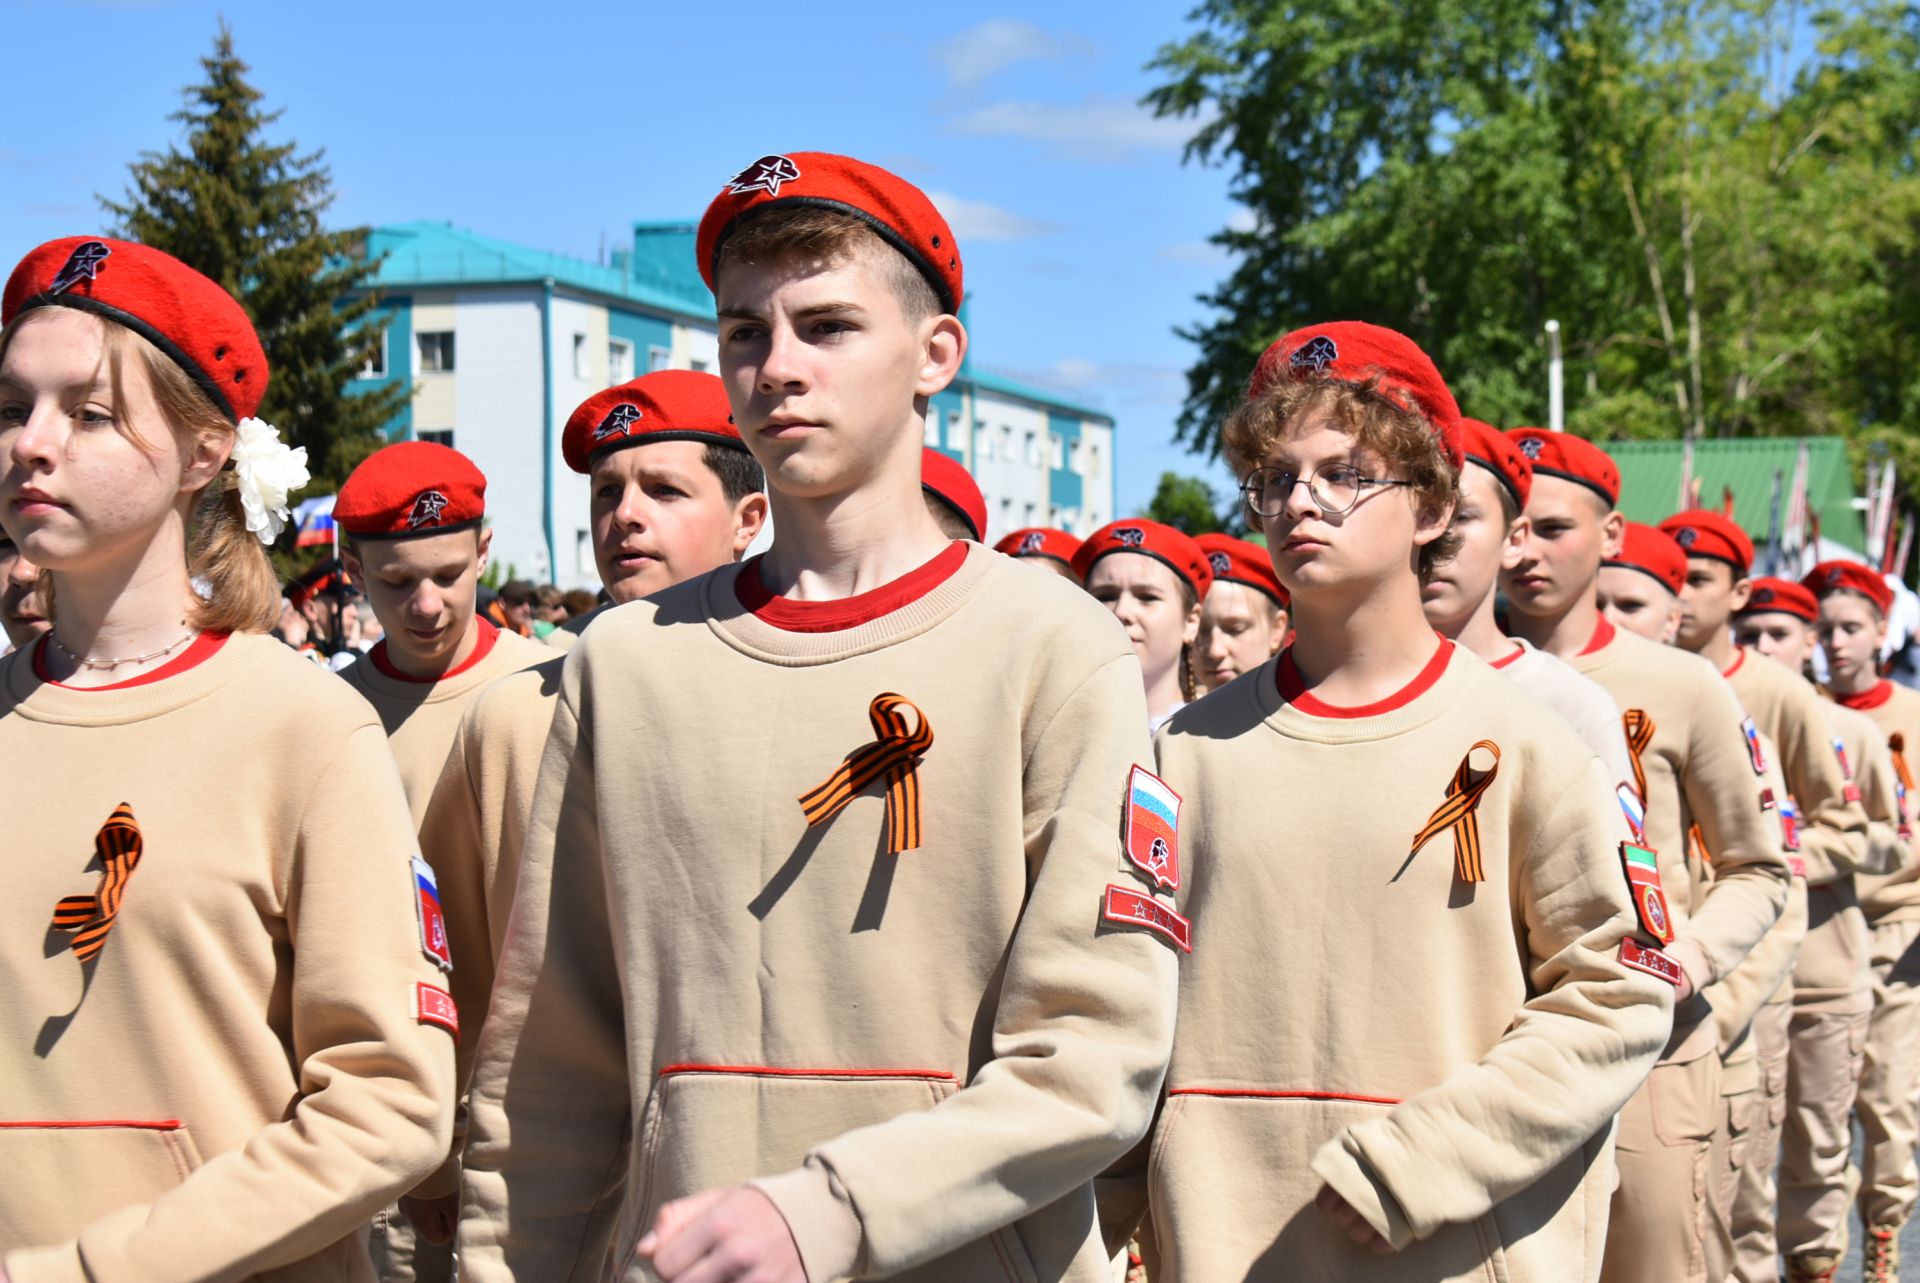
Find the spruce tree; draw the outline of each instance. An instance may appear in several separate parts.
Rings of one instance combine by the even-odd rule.
[[[379,264],[365,258],[366,229],[329,230],[322,220],[334,197],[323,150],[301,154],[294,142],[271,143],[263,135],[282,113],[260,110],[263,95],[246,80],[250,68],[235,53],[231,31],[222,20],[212,55],[201,59],[206,81],[184,89],[185,105],[170,118],[184,125],[184,140],[164,152],[145,152],[133,165],[124,201],[98,198],[117,223],[114,234],[165,250],[222,284],[245,306],[263,340],[272,376],[260,417],[277,426],[293,445],[305,445],[314,480],[308,494],[335,488],[359,461],[383,443],[382,429],[411,395],[406,384],[351,396],[345,387],[381,343],[378,327],[363,324],[379,300],[370,292],[348,298],[348,292],[368,284]]]

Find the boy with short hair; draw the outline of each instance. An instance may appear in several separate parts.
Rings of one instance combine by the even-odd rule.
[[[1617,710],[1607,692],[1561,660],[1501,631],[1495,616],[1499,570],[1518,556],[1526,531],[1525,505],[1532,488],[1533,466],[1516,444],[1486,423],[1462,417],[1464,458],[1452,527],[1459,541],[1458,551],[1428,577],[1422,587],[1423,611],[1436,631],[1466,647],[1506,677],[1561,715],[1600,759],[1617,788],[1632,784],[1632,769]],[[1632,824],[1639,825],[1637,801],[1626,809]]]
[[[1164,789],[1148,774],[1141,679],[1121,629],[1085,594],[939,531],[920,491],[926,402],[957,374],[964,351],[959,247],[925,194],[875,166],[818,152],[763,157],[730,180],[700,223],[700,268],[717,291],[722,372],[740,433],[767,471],[777,533],[767,554],[602,616],[567,659],[474,1092],[461,1237],[461,1269],[476,1283],[600,1273],[689,1280],[1105,1278],[1109,1265],[1095,1216],[1092,1180],[1142,1136],[1153,1112],[1170,1042],[1180,926],[1154,879],[1172,874],[1177,830]],[[1122,848],[1124,817],[1155,842]]]
[[[1789,870],[1760,804],[1764,762],[1751,756],[1738,700],[1709,662],[1616,629],[1597,609],[1596,582],[1602,560],[1620,552],[1624,519],[1617,510],[1619,470],[1599,447],[1569,434],[1522,427],[1509,433],[1534,464],[1529,533],[1516,565],[1502,574],[1509,601],[1509,630],[1565,660],[1609,690],[1622,711],[1638,791],[1645,804],[1646,843],[1657,851],[1677,935],[1668,952],[1686,971],[1669,1044],[1650,1080],[1621,1114],[1616,1155],[1621,1175],[1608,1236],[1604,1280],[1721,1280],[1731,1265],[1731,1243],[1724,1213],[1709,1197],[1716,1160],[1723,1163],[1727,1129],[1720,1097],[1719,1033],[1701,989],[1730,975],[1779,918],[1789,896]],[[1689,849],[1688,832],[1697,823],[1715,860],[1711,869]]]
[[[1636,522],[1624,521],[1619,548],[1602,562],[1597,581],[1597,602],[1601,615],[1614,626],[1667,646],[1676,640],[1680,622],[1679,594],[1687,584],[1687,558],[1672,538],[1657,528]]]
[[[977,482],[966,468],[952,457],[932,448],[923,448],[922,484],[928,510],[942,530],[950,539],[983,541],[988,515],[986,499]]]
[[[1201,604],[1200,626],[1193,646],[1195,678],[1203,692],[1218,689],[1245,672],[1258,668],[1280,650],[1289,632],[1290,598],[1274,573],[1266,548],[1223,533],[1206,533],[1194,538],[1207,559],[1214,579]]]
[[[1884,579],[1867,566],[1835,561],[1817,564],[1801,582],[1819,600],[1819,640],[1828,662],[1830,693],[1839,705],[1868,715],[1887,741],[1896,775],[1898,813],[1909,852],[1894,874],[1856,879],[1870,930],[1870,960],[1873,1001],[1855,1105],[1864,1138],[1858,1206],[1868,1236],[1864,1245],[1868,1278],[1893,1278],[1899,1266],[1899,1234],[1911,1215],[1920,1181],[1916,1166],[1916,1086],[1920,1081],[1920,930],[1920,863],[1915,862],[1911,828],[1914,806],[1912,764],[1920,745],[1920,695],[1881,676],[1879,658],[1893,597]]]
[[[1680,645],[1712,662],[1730,684],[1752,722],[1779,749],[1787,791],[1798,808],[1800,856],[1807,868],[1810,925],[1794,966],[1794,1013],[1789,1033],[1789,1108],[1784,1129],[1778,1232],[1791,1283],[1823,1280],[1839,1263],[1846,1211],[1845,1176],[1855,1067],[1849,1048],[1858,1046],[1870,1003],[1866,973],[1865,926],[1851,877],[1868,859],[1867,820],[1858,786],[1848,778],[1821,701],[1811,683],[1779,663],[1766,663],[1733,642],[1733,614],[1745,607],[1751,588],[1752,539],[1729,517],[1709,510],[1691,510],[1670,516],[1659,526],[1688,556],[1688,576],[1681,598]]]
[[[1640,1084],[1666,1036],[1677,969],[1658,947],[1669,925],[1650,857],[1632,843],[1607,772],[1561,719],[1429,626],[1421,611],[1420,581],[1446,558],[1461,454],[1455,405],[1430,360],[1405,336],[1367,324],[1333,323],[1290,333],[1269,349],[1223,439],[1294,605],[1295,642],[1275,660],[1175,715],[1155,745],[1170,788],[1183,799],[1185,873],[1174,880],[1196,936],[1210,943],[1183,964],[1179,1027],[1149,1180],[1159,1281],[1509,1278],[1517,1281],[1588,1278],[1596,1271],[1610,1172],[1604,1161],[1610,1119]]]

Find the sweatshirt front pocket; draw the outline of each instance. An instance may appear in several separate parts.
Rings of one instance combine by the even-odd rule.
[[[0,1200],[0,1249],[65,1241],[96,1220],[122,1208],[147,1202],[180,1185],[202,1162],[186,1125],[178,1120],[35,1120],[0,1122],[0,1170],[13,1175],[7,1197]]]

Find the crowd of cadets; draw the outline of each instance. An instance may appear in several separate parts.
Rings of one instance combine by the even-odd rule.
[[[565,424],[564,460],[587,478],[603,605],[534,640],[530,585],[485,608],[486,477],[450,447],[397,443],[369,457],[337,495],[342,557],[282,597],[263,553],[287,498],[255,412],[269,371],[246,314],[210,280],[142,245],[80,236],[39,246],[14,269],[0,314],[0,618],[16,651],[0,663],[0,773],[10,842],[0,964],[0,1283],[437,1280],[472,1280],[1109,1280],[1132,1264],[1155,1280],[1776,1280],[1832,1279],[1858,1204],[1870,1280],[1896,1278],[1899,1230],[1913,1210],[1920,1061],[1920,912],[1907,757],[1920,697],[1880,676],[1891,590],[1863,566],[1827,562],[1799,581],[1754,577],[1752,541],[1717,513],[1626,523],[1613,461],[1581,438],[1465,419],[1427,355],[1396,332],[1352,321],[1303,327],[1267,349],[1221,436],[1265,545],[1125,519],[1086,537],[1030,528],[984,548],[985,502],[963,467],[920,446],[923,412],[965,357],[960,247],[926,196],[881,168],[798,152],[741,169],[700,222],[697,265],[717,296],[721,375],[660,371],[594,395]],[[335,678],[267,635],[338,632],[349,583],[382,636]],[[1854,1195],[1847,1172],[1853,1119],[1867,1138]]]

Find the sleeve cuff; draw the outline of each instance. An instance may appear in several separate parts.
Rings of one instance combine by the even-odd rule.
[[[8,1253],[0,1261],[12,1283],[91,1283],[91,1277],[80,1259],[77,1243],[17,1249]]]
[[[784,1218],[800,1254],[808,1283],[828,1283],[854,1274],[863,1243],[863,1231],[847,1192],[823,1165],[812,1159],[799,1169],[747,1182],[769,1199]]]
[[[1664,947],[1667,955],[1682,966],[1698,992],[1717,982],[1721,978],[1714,974],[1710,958],[1703,946],[1691,939],[1677,939]]]
[[[1347,1133],[1342,1133],[1323,1145],[1311,1161],[1312,1169],[1398,1251],[1403,1250],[1413,1241],[1414,1235],[1406,1217],[1395,1198],[1364,1161],[1349,1149]]]
[[[439,1169],[409,1192],[410,1197],[421,1200],[432,1200],[457,1194],[460,1189],[463,1166],[461,1155],[455,1154],[449,1156]]]

